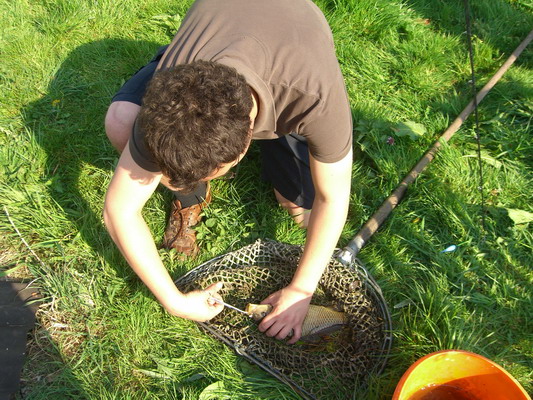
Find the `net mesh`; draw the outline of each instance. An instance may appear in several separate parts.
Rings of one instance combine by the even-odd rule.
[[[311,302],[313,304],[332,307],[345,313],[347,322],[344,328],[316,342],[299,342],[293,346],[269,337],[259,331],[255,321],[243,314],[227,309],[208,322],[198,324],[209,333],[234,348],[237,352],[289,385],[303,397],[310,399],[349,399],[366,377],[373,372],[379,373],[384,366],[390,347],[390,318],[379,287],[362,267],[356,263],[348,268],[332,258],[325,270]],[[190,271],[176,282],[179,289],[185,291],[202,289],[215,282],[224,281],[224,288],[219,292],[227,303],[242,309],[249,303],[258,303],[272,293],[286,286],[291,280],[302,253],[302,247],[271,241],[259,240],[255,243],[211,260]]]

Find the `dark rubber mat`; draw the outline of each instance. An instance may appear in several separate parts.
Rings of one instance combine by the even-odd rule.
[[[40,297],[37,290],[26,283],[21,283],[10,281],[0,281],[0,400],[9,399],[18,391],[19,387],[21,370],[23,365],[26,351],[26,344],[28,331],[34,326],[35,320],[35,313],[38,307],[38,301]]]

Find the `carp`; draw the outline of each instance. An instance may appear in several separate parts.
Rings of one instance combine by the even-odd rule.
[[[342,328],[346,323],[345,313],[341,312],[329,307],[314,305],[310,305],[308,312],[303,322],[301,340],[313,340],[320,336],[332,333]],[[271,312],[273,307],[269,304],[254,304],[248,303],[245,310],[255,321],[260,321]]]

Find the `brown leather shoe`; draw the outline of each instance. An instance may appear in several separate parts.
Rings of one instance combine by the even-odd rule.
[[[206,198],[202,203],[188,207],[182,208],[180,201],[175,199],[172,203],[171,210],[168,224],[164,234],[163,243],[163,247],[167,249],[174,249],[178,252],[190,257],[196,256],[199,252],[199,248],[196,242],[196,231],[191,228],[200,222],[201,218],[200,213],[211,201],[211,193],[208,185]]]

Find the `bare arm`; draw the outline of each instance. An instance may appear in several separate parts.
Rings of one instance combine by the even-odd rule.
[[[260,329],[279,339],[283,339],[293,330],[294,334],[289,343],[295,343],[301,335],[301,326],[306,314],[312,296],[317,286],[321,276],[333,253],[345,222],[348,209],[351,179],[352,155],[351,151],[341,160],[334,163],[323,163],[310,156],[311,171],[315,188],[315,198],[309,222],[306,242],[301,260],[290,284],[285,288],[269,296],[264,302],[274,305],[272,313],[265,317],[260,325]]]
[[[155,190],[162,177],[161,173],[152,173],[141,168],[133,160],[129,151],[130,146],[126,145],[107,191],[104,208],[104,220],[107,228],[112,238],[131,267],[170,314],[194,320],[203,321],[210,319],[220,312],[223,307],[217,304],[211,304],[208,300],[210,293],[215,294],[218,287],[210,287],[203,291],[184,294],[178,290],[160,258],[150,231],[143,218],[141,212],[146,202]]]

